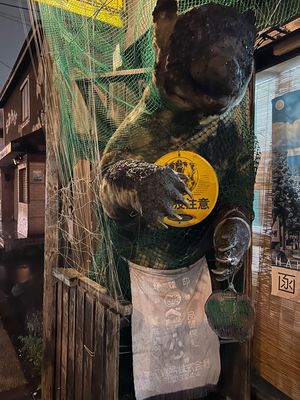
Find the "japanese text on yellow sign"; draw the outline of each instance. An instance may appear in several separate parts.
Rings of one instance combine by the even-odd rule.
[[[204,158],[193,152],[180,150],[171,152],[163,156],[155,163],[162,166],[168,166],[178,173],[186,175],[186,185],[193,194],[193,198],[190,198],[187,194],[185,197],[189,203],[189,208],[182,204],[175,204],[174,207],[175,211],[179,214],[182,219],[181,221],[165,218],[164,222],[168,225],[176,227],[187,227],[198,223],[205,219],[212,211],[217,201],[219,189],[217,176],[212,166]]]

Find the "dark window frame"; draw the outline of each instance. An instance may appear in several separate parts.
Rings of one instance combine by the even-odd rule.
[[[27,167],[25,166],[18,169],[18,202],[21,203],[28,204],[28,184]]]
[[[21,120],[22,124],[29,122],[30,118],[30,91],[29,74],[25,79],[20,87],[21,101]]]

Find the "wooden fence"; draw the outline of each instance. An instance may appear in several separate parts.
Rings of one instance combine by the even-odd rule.
[[[120,331],[120,318],[131,315],[131,306],[114,301],[106,292],[104,288],[72,269],[58,269],[53,272],[56,303],[53,312],[56,316],[55,321],[55,349],[53,374],[52,378],[53,382],[52,400],[92,400],[101,399],[118,400],[119,351]]]

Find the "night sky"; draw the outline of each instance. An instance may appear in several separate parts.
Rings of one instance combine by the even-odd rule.
[[[30,19],[28,11],[21,8],[22,7],[28,9],[27,0],[0,0],[0,90],[1,90],[15,62],[21,47],[25,40],[29,29],[30,29]]]

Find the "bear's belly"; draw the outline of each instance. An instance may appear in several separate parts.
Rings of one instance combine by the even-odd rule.
[[[213,211],[210,216],[198,224],[187,228],[174,228],[170,227],[164,230],[156,230],[147,228],[142,232],[136,235],[135,239],[129,239],[127,235],[120,232],[118,245],[119,251],[122,256],[135,263],[149,268],[160,269],[175,269],[189,266],[204,256],[212,247],[213,219],[214,221],[216,211]]]

